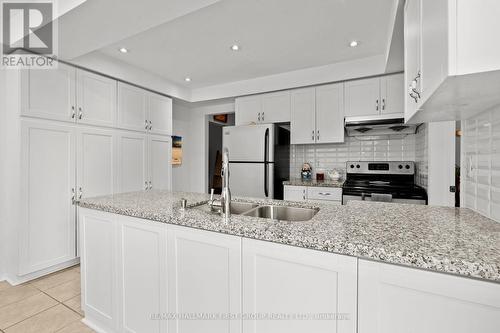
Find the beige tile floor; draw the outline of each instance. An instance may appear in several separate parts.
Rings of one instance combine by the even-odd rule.
[[[83,316],[80,299],[80,266],[75,266],[18,286],[12,286],[6,282],[0,282],[0,333],[85,333],[95,332],[80,322]]]

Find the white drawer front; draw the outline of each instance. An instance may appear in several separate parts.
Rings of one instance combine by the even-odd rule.
[[[318,187],[309,187],[308,190],[308,199],[311,200],[316,200],[337,201],[341,201],[342,199],[342,189],[340,188]]]

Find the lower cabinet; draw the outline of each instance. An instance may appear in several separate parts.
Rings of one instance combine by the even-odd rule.
[[[303,201],[323,203],[328,203],[333,204],[340,205],[342,201],[342,188],[328,187],[304,186],[300,186],[284,185],[284,200],[291,201]]]
[[[177,319],[169,321],[169,332],[184,333],[206,332],[223,333],[241,332],[241,320],[235,316],[241,314],[241,239],[238,237],[182,227],[168,226],[167,250],[168,254],[168,303],[169,313],[182,315],[189,314],[205,314],[217,316],[234,315],[235,319],[209,318],[195,318],[195,320],[181,320]]]
[[[243,321],[243,332],[254,333],[297,332],[356,332],[357,262],[356,258],[244,238],[242,242],[243,259],[242,263],[243,281],[243,313],[256,317]],[[330,317],[319,319],[323,316],[339,316],[338,318]],[[269,316],[278,316],[273,319]]]
[[[468,333],[472,332],[491,333],[498,332],[500,327],[500,284],[491,283],[415,269],[363,260],[359,260],[358,309],[359,333],[390,333],[413,332],[440,333]]]

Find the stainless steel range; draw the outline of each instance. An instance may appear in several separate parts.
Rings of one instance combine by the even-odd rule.
[[[423,188],[415,184],[415,162],[409,162],[396,161],[386,162],[361,162],[347,162],[347,175],[346,180],[343,186],[343,205],[352,200],[359,200],[418,204],[427,205],[427,193]]]

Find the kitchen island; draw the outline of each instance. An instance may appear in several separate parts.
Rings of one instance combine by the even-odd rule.
[[[357,202],[344,206],[244,199],[255,203],[320,208],[312,220],[301,222],[276,221],[233,214],[229,220],[196,208],[180,209],[180,200],[185,197],[191,207],[208,201],[208,195],[159,191],[145,191],[81,200],[79,217],[82,263],[82,301],[87,325],[103,332],[197,332],[305,332],[399,332],[407,330],[408,325],[420,332],[470,332],[470,325],[474,325],[474,331],[495,332],[500,325],[500,225],[467,209]]]

